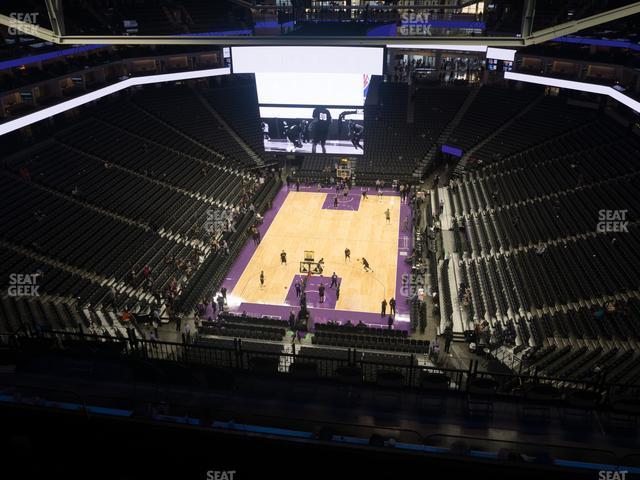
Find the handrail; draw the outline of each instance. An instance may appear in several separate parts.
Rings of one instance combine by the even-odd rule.
[[[536,384],[552,384],[564,390],[569,389],[596,391],[604,399],[616,389],[623,390],[637,388],[632,385],[589,381],[518,373],[506,373],[479,371],[476,365],[466,370],[436,366],[420,365],[408,361],[405,365],[385,361],[357,358],[356,354],[342,358],[330,358],[308,352],[301,356],[299,352],[266,351],[247,346],[243,342],[229,338],[230,346],[157,341],[72,332],[51,331],[47,332],[26,332],[13,335],[17,347],[21,338],[49,338],[57,342],[58,348],[64,348],[61,342],[68,340],[84,341],[97,347],[103,344],[121,344],[123,348],[123,355],[135,358],[146,358],[152,360],[168,360],[194,364],[220,366],[237,370],[249,370],[248,357],[255,356],[277,358],[280,372],[287,372],[289,366],[296,362],[313,361],[318,362],[320,366],[330,363],[334,366],[342,364],[358,365],[367,369],[367,374],[372,374],[372,368],[402,371],[404,385],[410,387],[419,386],[419,372],[434,372],[443,373],[451,378],[455,387],[453,391],[465,391],[461,379],[485,378],[489,377],[498,381],[497,395],[521,395],[517,387],[525,383]],[[222,364],[216,354],[224,355],[229,361]],[[509,386],[508,391],[499,387],[505,385]],[[199,352],[205,355],[199,357]]]

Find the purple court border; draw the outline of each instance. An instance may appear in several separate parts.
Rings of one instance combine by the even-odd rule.
[[[396,288],[395,292],[396,306],[396,319],[393,328],[406,330],[410,329],[409,313],[410,309],[407,297],[403,295],[403,279],[409,279],[411,267],[404,261],[411,253],[413,246],[413,240],[411,234],[403,229],[406,220],[409,226],[412,226],[411,209],[407,203],[401,203],[400,210],[399,232],[396,269]],[[387,327],[387,318],[375,313],[340,310],[326,308],[308,307],[314,323],[325,323],[329,321],[336,321],[344,324],[349,320],[354,324],[360,321],[370,326]],[[291,311],[298,312],[300,307],[296,305],[278,305],[255,303],[243,303],[231,309],[232,313],[246,312],[250,316],[271,316],[286,319]],[[232,292],[257,249],[257,245],[249,238],[225,278],[222,284],[228,292]],[[290,190],[295,193],[296,189],[293,185],[289,188],[284,185],[277,194],[272,203],[272,207],[264,214],[263,222],[258,228],[262,238],[264,237],[286,199]],[[335,189],[324,187],[301,185],[299,192],[335,193]],[[351,195],[358,196],[363,189],[367,189],[369,196],[369,201],[376,201],[376,192],[375,187],[359,187],[353,187]],[[382,196],[396,196],[400,200],[399,194],[391,188],[385,187],[382,191]]]

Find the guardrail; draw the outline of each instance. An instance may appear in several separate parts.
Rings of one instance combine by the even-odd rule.
[[[470,362],[468,369],[454,369],[418,364],[419,355],[392,355],[389,359],[369,359],[356,349],[335,349],[308,347],[302,351],[278,349],[279,343],[255,343],[229,339],[228,345],[210,345],[199,343],[181,343],[154,341],[71,332],[52,331],[44,332],[25,331],[18,334],[0,336],[2,345],[19,350],[85,352],[98,353],[132,359],[176,362],[186,365],[212,367],[263,374],[288,374],[304,378],[333,379],[355,384],[366,384],[389,387],[469,393],[478,391],[478,384],[483,384],[484,392],[502,396],[526,396],[525,390],[533,386],[567,392],[589,392],[596,396],[598,404],[604,402],[612,393],[621,394],[632,392],[637,386],[607,383],[604,377],[596,382],[541,376],[534,374],[501,373],[480,371],[477,360]],[[326,350],[331,350],[330,357]]]

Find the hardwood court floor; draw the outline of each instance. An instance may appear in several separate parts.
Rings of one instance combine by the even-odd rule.
[[[383,298],[390,299],[395,293],[399,232],[400,198],[395,196],[384,196],[380,199],[372,193],[366,201],[360,201],[359,211],[321,209],[327,193],[317,192],[290,192],[230,295],[241,302],[283,305],[295,274],[299,273],[299,262],[303,260],[305,250],[314,250],[316,262],[323,257],[325,261],[324,274],[327,278],[327,288],[333,271],[342,279],[340,297],[335,308],[341,310],[378,313]],[[356,260],[365,256],[374,272],[364,272],[362,264]],[[280,252],[284,249],[287,254],[287,266],[280,265]],[[351,262],[344,262],[344,250],[348,247],[351,251]],[[259,275],[263,269],[265,277],[265,286],[260,288]],[[384,213],[388,207],[391,213],[391,222],[387,225]]]

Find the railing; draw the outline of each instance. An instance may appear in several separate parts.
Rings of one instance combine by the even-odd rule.
[[[62,351],[100,352],[111,355],[134,359],[177,362],[184,365],[216,367],[224,369],[269,374],[296,374],[304,367],[306,375],[315,378],[344,378],[345,371],[340,367],[351,367],[352,382],[376,385],[391,385],[399,388],[426,389],[438,388],[442,390],[466,393],[474,382],[493,382],[493,393],[502,396],[524,396],[523,388],[538,385],[554,388],[560,391],[592,391],[602,401],[612,393],[625,393],[639,387],[606,383],[603,377],[596,382],[523,374],[479,371],[477,361],[471,362],[467,370],[419,365],[415,355],[406,355],[407,361],[400,363],[397,357],[392,361],[364,359],[356,349],[332,350],[333,353],[343,351],[345,356],[326,356],[321,348],[316,355],[313,347],[305,347],[304,353],[277,350],[279,343],[263,344],[262,349],[250,346],[238,339],[230,341],[228,345],[164,342],[112,337],[74,332],[26,332],[18,334],[0,336],[4,345],[19,349]]]

